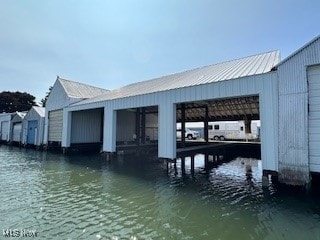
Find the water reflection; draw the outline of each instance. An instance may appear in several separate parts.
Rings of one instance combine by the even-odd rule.
[[[179,158],[175,164],[170,164],[168,170],[165,163],[154,158],[131,156],[120,156],[109,161],[97,154],[78,154],[66,156],[44,152],[0,146],[0,182],[1,186],[0,199],[0,228],[37,229],[41,239],[111,239],[115,237],[122,239],[273,239],[320,239],[320,199],[317,195],[284,191],[271,183],[268,188],[262,188],[261,171],[261,161],[255,158],[239,157],[213,165],[206,166],[206,160],[211,161],[216,159],[199,154],[194,157],[194,173],[191,172],[191,158],[185,157],[185,172],[182,171],[182,162]]]

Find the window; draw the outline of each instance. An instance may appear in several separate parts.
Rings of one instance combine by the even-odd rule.
[[[243,131],[244,129],[242,125],[240,128],[240,131]]]
[[[219,130],[219,125],[214,125],[214,130]]]

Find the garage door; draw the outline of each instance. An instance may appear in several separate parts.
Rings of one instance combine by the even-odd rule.
[[[61,142],[62,138],[63,117],[63,111],[62,109],[60,110],[50,111],[48,115],[49,117],[49,121],[48,128],[49,126],[48,133],[49,133],[48,140],[50,141],[57,142]]]
[[[4,121],[2,122],[1,123],[1,140],[5,141],[9,141],[9,123],[8,121]]]
[[[38,121],[36,120],[32,120],[34,121],[28,121],[27,139],[27,144],[36,144],[37,132],[38,125]]]
[[[316,65],[318,66],[309,67],[308,70],[309,97],[309,151],[310,169],[311,171],[320,172],[320,65]]]
[[[15,123],[13,126],[13,134],[12,141],[16,142],[20,142],[21,140],[21,136],[22,124],[20,123]]]

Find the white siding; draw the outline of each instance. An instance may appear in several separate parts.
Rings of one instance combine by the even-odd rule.
[[[320,172],[320,65],[308,68],[308,72],[309,94],[309,123],[308,121],[309,127],[309,152],[310,166],[310,170]]]
[[[45,118],[42,112],[42,116],[40,116],[38,112],[33,108],[31,108],[23,120],[22,128],[22,143],[25,144],[27,143],[28,125],[28,121],[32,121],[34,120],[38,121],[37,133],[36,136],[35,145],[37,146],[41,146],[44,142],[43,143],[44,135],[44,130]]]
[[[5,141],[9,141],[9,121],[2,121],[1,124],[1,140]]]
[[[306,70],[308,66],[320,63],[320,40],[319,38],[302,49],[278,66],[279,90],[279,180],[285,182],[295,184],[303,184],[310,181],[309,174],[310,170],[309,165],[308,134],[308,93],[307,74]]]
[[[21,142],[22,125],[22,124],[23,123],[15,123],[14,125],[13,123],[13,128],[12,141],[15,142]]]
[[[48,111],[60,109],[70,104],[70,100],[67,95],[63,87],[59,81],[56,81],[54,85],[46,103],[46,110]]]
[[[142,107],[146,106],[163,105],[162,110],[165,117],[161,116],[160,109],[159,110],[159,157],[172,157],[173,145],[171,148],[171,137],[166,130],[162,131],[165,125],[167,129],[173,129],[172,123],[173,119],[169,118],[169,113],[163,109],[166,109],[171,112],[171,106],[177,103],[211,99],[217,99],[253,95],[259,95],[260,99],[261,136],[262,138],[262,161],[263,169],[277,171],[278,167],[277,161],[278,159],[278,134],[277,136],[278,123],[276,119],[278,118],[277,83],[277,72],[270,72],[270,73],[214,83],[203,85],[177,89],[150,94],[107,101],[105,103],[107,111],[105,116],[110,119],[105,119],[107,125],[108,121],[112,121],[115,116],[107,116],[108,112],[116,111],[114,110]],[[108,139],[114,134],[113,130],[107,128],[104,140],[104,150],[110,151],[111,149],[115,150],[113,139]],[[90,108],[90,105],[75,106],[69,107],[74,110]],[[162,120],[162,130],[160,125]],[[167,139],[169,136],[170,140]]]
[[[115,152],[116,150],[116,132],[117,118],[117,114],[115,110],[113,110],[113,108],[110,103],[106,103],[106,105],[104,111],[104,132],[103,137],[104,135],[103,144],[103,151],[108,152]]]
[[[170,101],[163,101],[159,106],[159,144],[158,151],[159,157],[172,159],[176,158],[176,104],[170,103]]]
[[[74,143],[96,143],[101,142],[102,124],[103,113],[102,109],[93,109],[95,110],[91,110],[72,112],[72,118],[71,123],[72,121],[71,128],[71,144]]]
[[[50,111],[48,115],[49,116],[48,133],[48,140],[50,141],[61,142],[62,140],[62,136],[63,118],[63,111],[61,108],[60,110]]]

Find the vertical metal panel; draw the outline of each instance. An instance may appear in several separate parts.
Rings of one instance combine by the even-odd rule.
[[[38,121],[36,120],[30,120],[32,121],[28,121],[27,132],[27,144],[30,144],[35,145],[36,143],[37,136],[38,130],[37,132],[38,126]]]
[[[108,113],[105,113],[105,124],[109,124],[105,127],[104,144],[103,151],[115,151],[115,146],[114,139],[109,139],[115,133],[115,129],[110,128],[110,124],[114,124],[113,120],[117,116],[107,114],[109,113],[113,114],[114,110],[133,108],[146,106],[159,105],[163,107],[159,111],[159,157],[166,157],[171,158],[175,157],[175,131],[171,131],[176,125],[172,123],[175,118],[175,114],[171,113],[172,106],[180,102],[186,102],[202,100],[207,100],[253,95],[257,95],[261,96],[260,100],[261,108],[260,112],[262,125],[261,128],[263,138],[262,143],[262,164],[264,170],[278,170],[278,135],[277,131],[278,127],[277,115],[278,110],[277,85],[277,72],[271,72],[269,73],[230,80],[183,88],[150,94],[111,100],[105,102]],[[76,106],[71,109],[81,109],[81,106]],[[160,130],[161,124],[164,130]],[[82,106],[83,109],[89,106]]]
[[[158,155],[159,157],[172,159],[176,158],[176,105],[167,100],[163,99],[163,101],[159,106],[159,132],[158,151]]]
[[[103,110],[101,109],[95,109],[91,110],[88,110],[72,112],[71,123],[71,136],[71,144],[74,143],[97,143],[101,141],[102,118],[103,116],[102,117]]]
[[[43,144],[44,144],[44,138],[45,122],[45,118],[43,117],[41,117],[39,121],[39,126],[37,141],[36,145],[39,146]]]
[[[279,90],[279,176],[281,181],[294,184],[303,184],[309,181],[309,170],[308,130],[308,89],[306,68],[310,65],[319,64],[320,62],[320,41],[319,39],[314,42],[303,49],[278,66]]]
[[[262,166],[263,170],[267,170],[278,171],[278,103],[277,84],[277,80],[276,75],[270,75],[270,80],[262,82],[261,91],[259,95],[260,118],[261,122],[261,152]]]
[[[5,141],[9,141],[9,129],[10,131],[9,125],[9,121],[2,121],[1,124],[1,140]]]
[[[308,68],[308,74],[309,96],[309,116],[308,120],[309,128],[309,152],[310,166],[310,170],[316,172],[320,172],[320,65],[319,65]]]
[[[60,109],[70,104],[70,100],[67,96],[65,91],[63,87],[59,81],[56,81],[50,93],[50,94],[46,103],[46,107],[48,111],[50,111]]]
[[[58,109],[60,110],[50,111],[48,115],[49,117],[48,122],[48,141],[52,141],[61,142],[62,140],[63,119],[63,111],[62,109]]]
[[[23,123],[15,123],[14,125],[13,123],[12,137],[12,141],[15,142],[21,142],[22,125],[22,124]]]
[[[113,107],[111,103],[110,102],[105,106],[104,111],[104,125],[103,123],[104,131],[104,136],[103,147],[103,151],[108,152],[115,152],[116,150],[116,132],[117,114],[115,110],[113,110]]]
[[[36,121],[38,125],[31,128],[36,128],[35,132],[35,139],[33,144],[37,146],[41,146],[43,144],[44,132],[44,123],[45,117],[39,115],[39,113],[33,108],[31,108],[23,120],[22,125],[22,143],[25,144],[31,144],[29,140],[29,142],[27,142],[28,138],[28,132],[30,129],[29,122]]]

